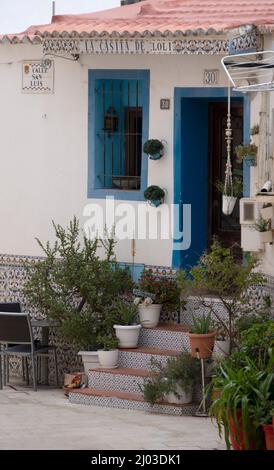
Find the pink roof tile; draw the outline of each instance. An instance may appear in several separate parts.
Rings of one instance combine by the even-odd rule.
[[[148,33],[155,34],[175,33],[180,32],[184,34],[215,33],[220,33],[239,26],[252,24],[264,29],[274,29],[274,0],[147,0],[130,5],[88,14],[66,15],[58,15],[53,17],[51,23],[47,25],[32,26],[20,35],[8,35],[12,38],[16,37],[20,40],[25,36],[32,38],[51,35],[80,34],[115,34],[143,35]]]

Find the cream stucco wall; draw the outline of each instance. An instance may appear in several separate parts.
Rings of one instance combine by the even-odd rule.
[[[0,218],[1,222],[0,241],[0,252],[27,255],[40,255],[40,250],[33,237],[38,237],[44,241],[53,238],[51,220],[66,225],[74,214],[84,223],[83,209],[91,200],[87,198],[88,77],[88,68],[150,69],[150,105],[149,136],[166,140],[166,155],[158,162],[149,161],[148,184],[157,184],[167,189],[167,205],[173,201],[173,105],[174,87],[203,87],[203,69],[219,68],[220,72],[219,86],[225,86],[227,82],[221,67],[219,56],[181,56],[143,55],[81,56],[78,62],[55,58],[55,91],[53,95],[21,94],[21,60],[41,59],[42,53],[40,46],[14,45],[0,46],[0,100],[1,104],[0,123],[1,134],[0,143]],[[172,237],[167,240],[137,240],[135,261],[149,264],[170,265],[172,258]],[[131,262],[130,241],[120,241],[117,246],[118,259]],[[159,104],[160,98],[171,98],[171,107],[170,111],[161,111]],[[104,205],[104,200],[98,200],[99,205]],[[164,208],[160,207],[158,212],[164,212]]]

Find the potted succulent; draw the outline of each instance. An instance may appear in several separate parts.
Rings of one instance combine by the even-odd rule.
[[[210,313],[207,315],[204,314],[200,317],[192,317],[193,325],[190,332],[188,334],[190,345],[191,351],[191,355],[196,358],[208,358],[212,356],[214,346],[215,338],[215,333],[212,329],[211,317]]]
[[[118,301],[114,309],[114,313],[115,323],[113,327],[115,330],[119,345],[120,348],[137,348],[141,326],[139,322],[137,309],[136,305],[132,304],[128,304],[122,301]]]
[[[259,144],[259,124],[255,125],[251,128],[250,133],[251,139],[251,143],[257,146],[258,148]]]
[[[145,191],[144,192],[144,196],[145,200],[149,201],[149,202],[152,206],[157,207],[161,204],[163,203],[165,195],[165,191],[161,188],[159,186],[153,185],[148,187],[147,187]]]
[[[255,221],[254,229],[259,232],[260,242],[263,243],[272,243],[273,239],[273,236],[271,226],[271,220],[264,219],[261,214],[260,214],[259,218]]]
[[[242,162],[246,162],[249,166],[255,166],[256,164],[258,147],[254,144],[241,144],[243,145],[238,145],[235,149],[235,151],[237,156],[237,160],[242,163]]]
[[[267,220],[272,219],[273,217],[273,205],[270,203],[264,203],[260,212],[263,218]]]
[[[163,155],[163,151],[164,147],[162,143],[162,142],[157,139],[149,139],[144,143],[143,150],[149,157],[151,159],[156,160],[160,159]]]
[[[225,188],[225,184],[221,181],[217,181],[216,183],[216,187],[218,191],[222,193],[222,210],[223,214],[227,215],[231,215],[234,209],[237,199],[237,198],[242,196],[243,186],[242,180],[239,178],[233,178],[232,185],[231,184],[226,187]]]
[[[98,350],[98,354],[99,360],[101,367],[109,369],[117,368],[118,366],[118,356],[119,352],[117,348],[118,344],[118,341],[116,337],[110,334],[109,335],[105,335],[101,336],[98,337],[98,341],[102,344],[103,348]]]
[[[162,308],[162,304],[155,304],[151,297],[147,297],[143,298],[137,296],[134,300],[134,304],[138,306],[139,317],[141,325],[145,328],[154,328],[158,325],[160,317],[161,310]]]

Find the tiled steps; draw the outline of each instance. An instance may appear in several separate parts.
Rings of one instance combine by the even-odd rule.
[[[88,376],[88,389],[72,390],[69,393],[69,399],[71,403],[120,408],[135,409],[172,414],[183,414],[192,415],[197,409],[197,404],[179,405],[162,402],[152,406],[145,402],[142,393],[142,389],[145,379],[153,375],[151,368],[151,359],[153,358],[164,366],[169,358],[178,356],[182,350],[189,349],[187,334],[187,329],[179,325],[161,325],[156,328],[150,329],[142,329],[140,334],[139,347],[135,349],[119,349],[119,357],[118,368],[114,369],[90,369]]]
[[[162,324],[157,327],[152,329],[148,328],[142,328],[140,333],[139,342],[139,346],[146,346],[170,350],[182,351],[184,349],[189,349],[188,334],[187,336],[188,329],[180,325],[174,324]]]
[[[193,415],[197,409],[197,405],[193,404],[182,405],[172,404],[165,402],[158,403],[152,406],[145,402],[143,396],[139,393],[116,391],[109,391],[89,388],[87,389],[70,391],[69,395],[69,399],[72,404],[81,404],[91,406],[100,406],[104,407],[128,409],[147,411],[155,413],[162,413],[174,415]]]
[[[92,389],[108,390],[109,391],[114,390],[122,392],[128,392],[140,394],[141,393],[141,389],[144,383],[145,379],[153,375],[153,373],[148,370],[143,369],[123,368],[119,368],[115,369],[91,369],[88,376],[88,387]]]
[[[180,351],[163,349],[158,348],[144,347],[139,347],[135,349],[119,349],[119,367],[124,368],[143,369],[150,370],[151,366],[151,359],[152,357],[163,365],[165,365],[169,357],[175,357],[180,354]]]

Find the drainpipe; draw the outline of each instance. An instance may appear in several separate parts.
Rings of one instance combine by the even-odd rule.
[[[52,16],[55,16],[55,1],[52,1]]]

